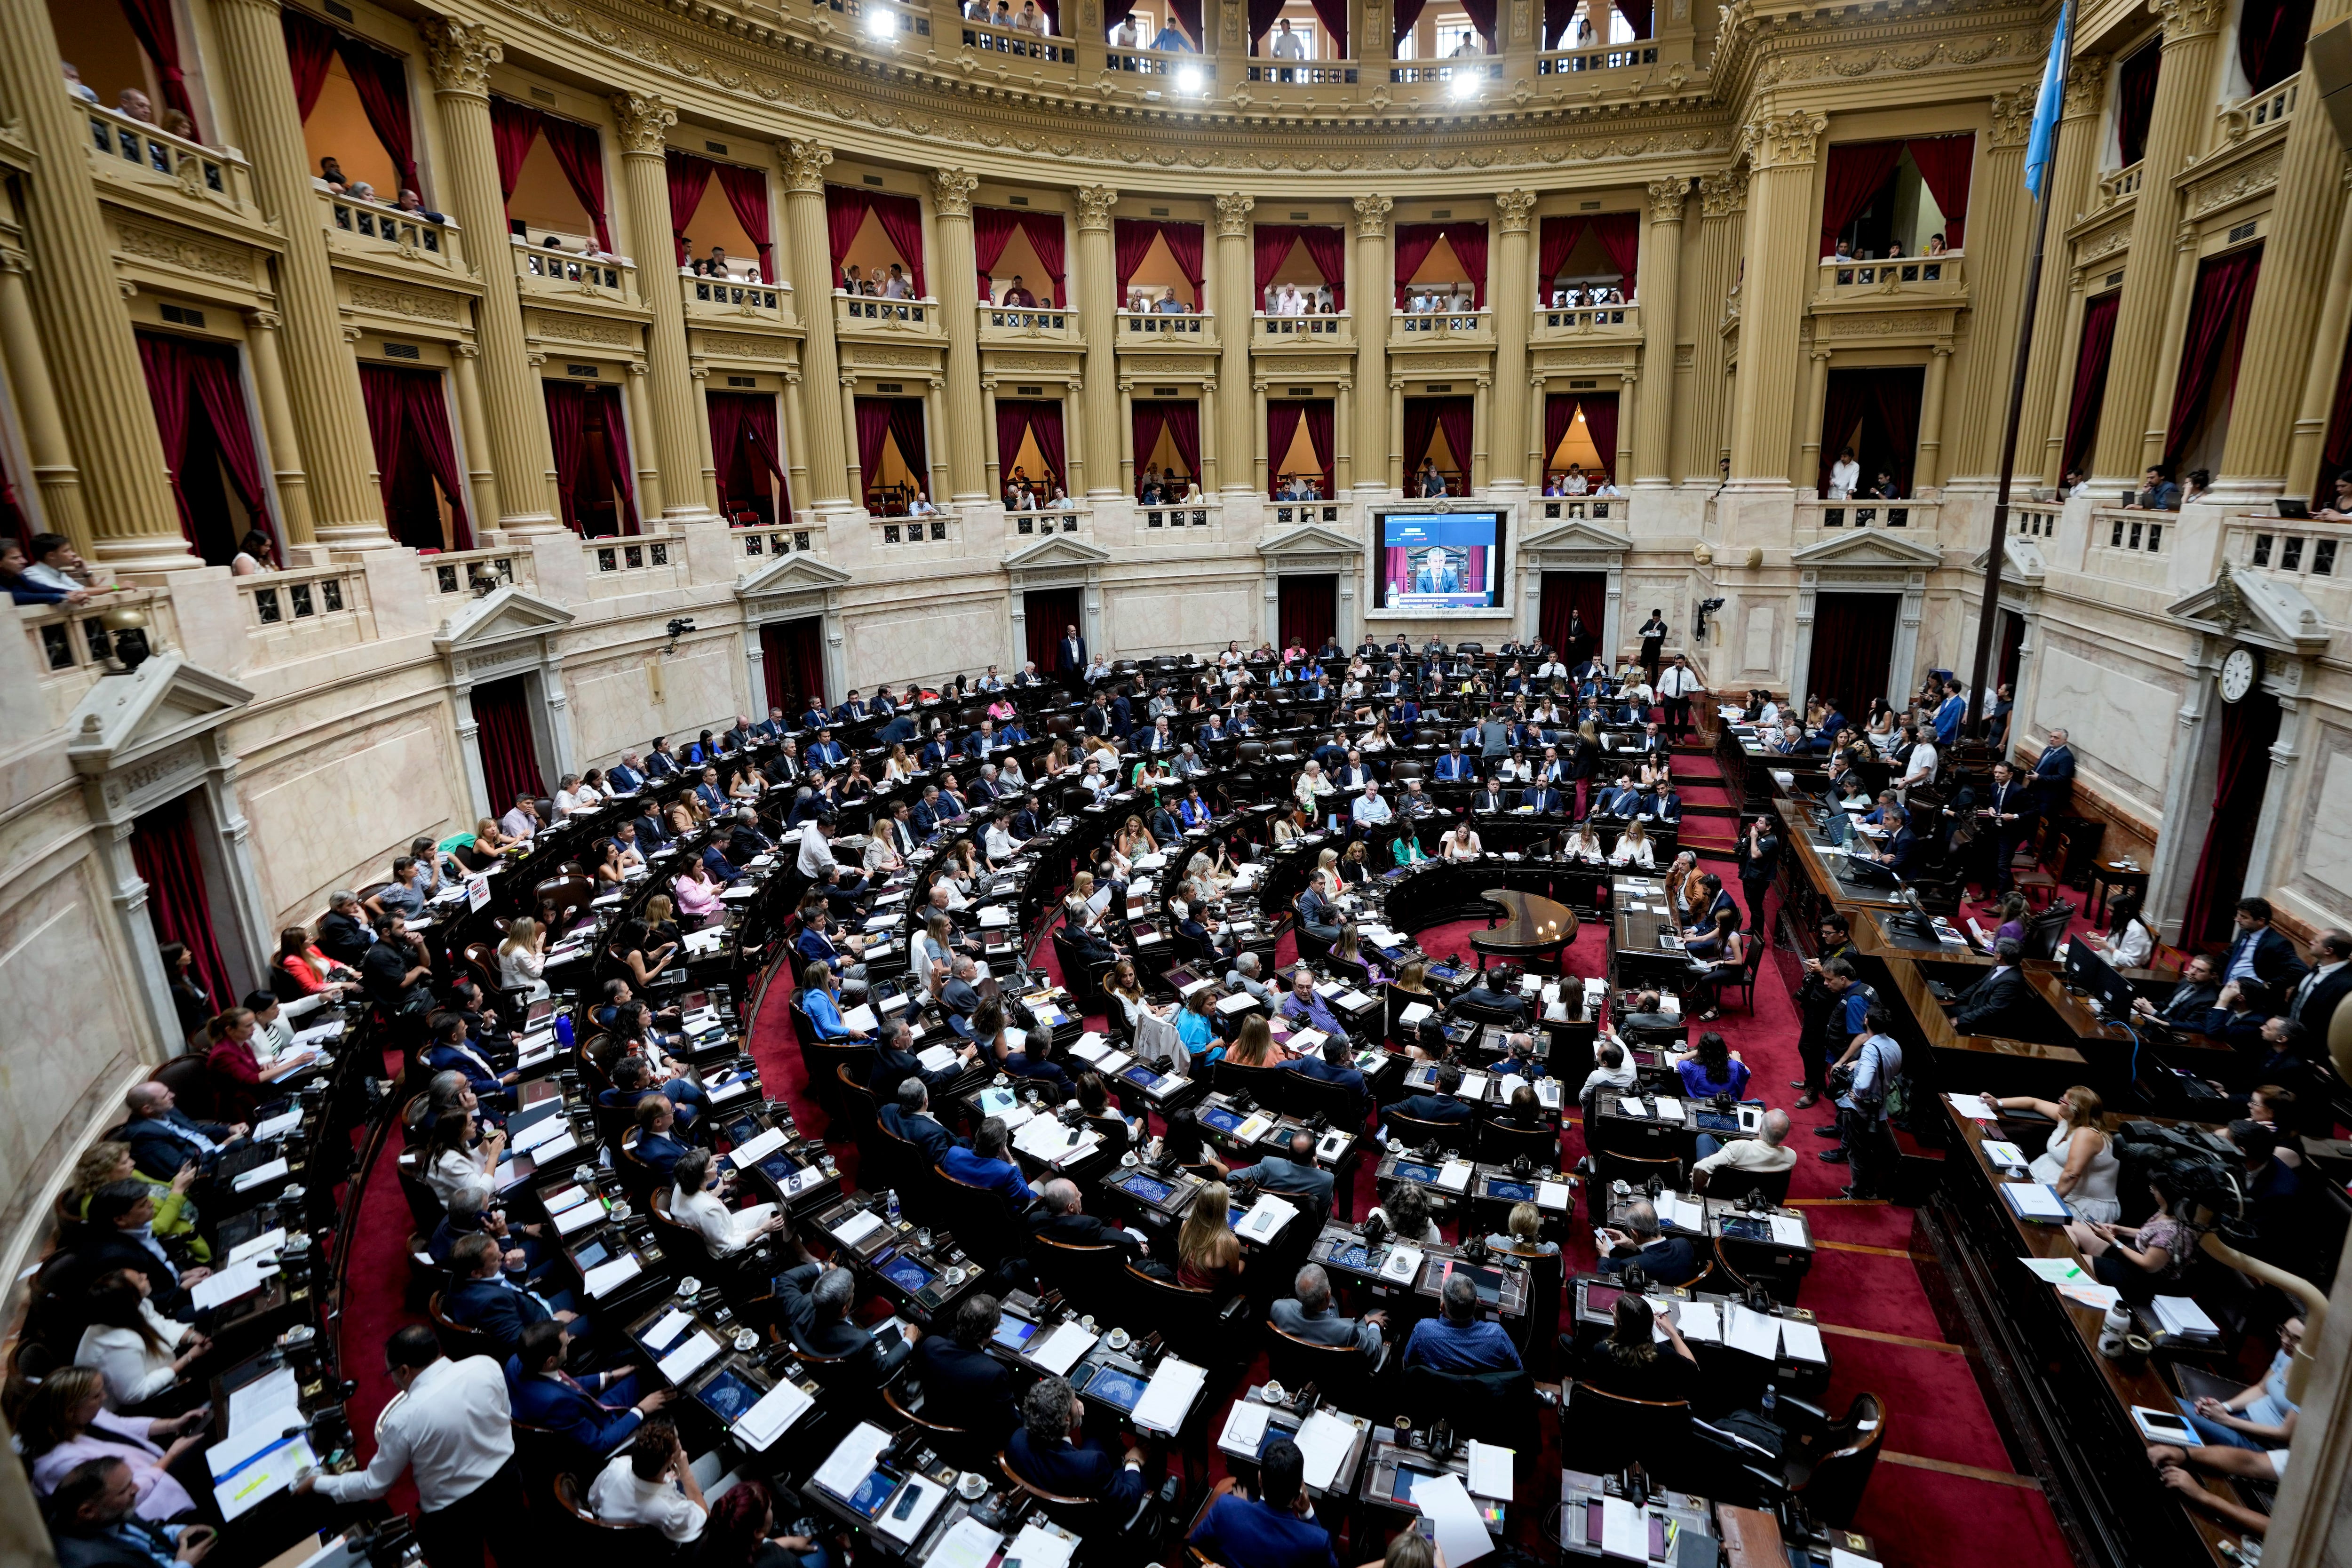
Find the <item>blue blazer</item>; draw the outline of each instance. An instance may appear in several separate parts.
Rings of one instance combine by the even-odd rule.
[[[491,1341],[495,1352],[502,1358],[515,1354],[522,1330],[551,1316],[547,1309],[532,1295],[499,1279],[473,1279],[455,1284],[443,1293],[443,1311],[451,1321],[481,1331]]]
[[[1145,1488],[1140,1470],[1127,1470],[1120,1457],[1090,1442],[1081,1447],[1066,1440],[1052,1448],[1034,1445],[1025,1427],[1014,1430],[1007,1446],[1007,1458],[1013,1470],[1037,1487],[1059,1496],[1096,1499],[1125,1504],[1139,1500]]]
[[[941,1163],[950,1150],[958,1146],[958,1142],[947,1128],[927,1114],[906,1114],[897,1104],[885,1104],[877,1111],[877,1121],[892,1133],[916,1145],[926,1160],[934,1164]]]
[[[1017,1166],[1006,1161],[985,1159],[962,1147],[950,1148],[937,1163],[949,1176],[967,1185],[996,1192],[1014,1207],[1025,1207],[1033,1196]]]
[[[1682,1237],[1665,1237],[1646,1245],[1631,1258],[1604,1258],[1599,1260],[1599,1272],[1612,1275],[1637,1262],[1650,1279],[1662,1284],[1677,1285],[1687,1282],[1700,1272],[1691,1241]]]
[[[1202,1547],[1214,1561],[1256,1568],[1338,1568],[1330,1535],[1320,1524],[1234,1492],[1215,1500],[1190,1537],[1191,1543]]]
[[[677,1163],[688,1151],[684,1144],[664,1134],[645,1134],[639,1138],[635,1147],[637,1157],[664,1182],[670,1180]]]
[[[1471,1120],[1471,1106],[1458,1098],[1433,1091],[1410,1097],[1397,1102],[1392,1109],[1407,1116],[1423,1121],[1444,1123],[1462,1122]]]
[[[1297,1058],[1286,1064],[1289,1068],[1318,1081],[1340,1083],[1361,1094],[1366,1086],[1362,1072],[1351,1067],[1336,1068],[1326,1062],[1318,1055],[1309,1055]]]
[[[602,1458],[631,1437],[644,1419],[643,1413],[630,1405],[616,1409],[600,1403],[588,1392],[552,1375],[524,1375],[519,1356],[509,1355],[505,1365],[513,1418],[551,1430]]]

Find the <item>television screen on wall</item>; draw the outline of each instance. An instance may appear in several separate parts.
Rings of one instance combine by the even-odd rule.
[[[1374,568],[1378,608],[1394,611],[1493,610],[1503,607],[1505,517],[1500,511],[1391,512],[1380,514]]]

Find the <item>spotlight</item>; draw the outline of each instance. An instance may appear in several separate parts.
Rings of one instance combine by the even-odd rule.
[[[668,640],[665,654],[674,652],[681,637],[696,629],[696,624],[691,617],[674,617],[668,620],[666,628]]]
[[[1465,101],[1477,96],[1479,89],[1478,78],[1473,71],[1458,69],[1448,78],[1448,96],[1457,101]]]
[[[1196,94],[1202,90],[1203,84],[1202,73],[1198,67],[1189,64],[1179,67],[1175,73],[1175,85],[1180,91],[1186,94]]]
[[[896,15],[883,6],[868,5],[863,12],[865,31],[868,37],[878,41],[888,41],[894,38],[898,30]]]

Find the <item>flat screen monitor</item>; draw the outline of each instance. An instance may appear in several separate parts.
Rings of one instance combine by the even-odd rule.
[[[877,1518],[889,1499],[898,1489],[902,1479],[898,1472],[886,1467],[877,1467],[865,1478],[846,1501],[849,1507],[867,1521]]]
[[[1088,1396],[1113,1405],[1123,1412],[1131,1414],[1142,1397],[1148,1386],[1146,1379],[1120,1369],[1100,1365],[1086,1384],[1085,1391]]]
[[[1240,1128],[1245,1119],[1239,1113],[1224,1108],[1212,1106],[1203,1108],[1197,1113],[1200,1121],[1223,1132],[1233,1133]]]
[[[1441,1281],[1457,1271],[1471,1279],[1482,1302],[1489,1305],[1499,1304],[1504,1275],[1500,1268],[1472,1265],[1450,1258],[1445,1264]]]
[[[1768,1219],[1747,1215],[1725,1215],[1721,1221],[1721,1231],[1726,1237],[1769,1244],[1775,1239]]]
[[[1172,1195],[1174,1188],[1171,1184],[1138,1173],[1124,1173],[1117,1180],[1117,1184],[1123,1190],[1147,1202],[1157,1204],[1164,1203]]]
[[[1001,1318],[992,1338],[995,1344],[1016,1354],[1024,1352],[1027,1346],[1039,1331],[1037,1325],[1021,1319],[1007,1316]]]
[[[2134,986],[2085,942],[2078,938],[2068,942],[2064,966],[2067,983],[2098,999],[2107,1019],[2128,1018],[2132,1004],[2137,995]]]
[[[1388,512],[1381,514],[1374,568],[1380,608],[1412,611],[1496,609],[1504,606],[1502,551],[1505,532],[1503,514],[1496,511]]]
[[[717,1415],[723,1425],[731,1425],[762,1398],[762,1391],[732,1368],[721,1370],[695,1391],[694,1397]]]
[[[1410,1505],[1413,1503],[1415,1490],[1421,1486],[1433,1481],[1453,1472],[1419,1463],[1401,1461],[1396,1468],[1392,1500],[1400,1504]]]
[[[1417,1163],[1401,1163],[1395,1166],[1392,1173],[1395,1179],[1425,1184],[1435,1184],[1440,1176],[1437,1168]]]
[[[1486,1188],[1489,1197],[1515,1202],[1532,1202],[1536,1200],[1537,1189],[1532,1184],[1499,1179],[1490,1179]]]
[[[1124,1069],[1120,1076],[1130,1081],[1150,1089],[1160,1082],[1160,1075],[1150,1068],[1140,1063],[1134,1063]]]
[[[929,1285],[935,1278],[933,1271],[913,1258],[902,1256],[892,1258],[883,1266],[880,1272],[910,1295],[919,1292]]]
[[[1360,1244],[1351,1244],[1343,1247],[1332,1255],[1332,1261],[1341,1267],[1365,1273],[1376,1273],[1386,1260],[1387,1247],[1372,1248]]]

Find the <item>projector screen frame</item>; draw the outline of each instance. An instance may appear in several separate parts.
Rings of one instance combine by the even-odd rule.
[[[1389,504],[1370,510],[1365,560],[1364,604],[1367,624],[1430,621],[1507,621],[1516,615],[1510,570],[1517,508],[1506,504],[1451,499],[1414,505]],[[1383,603],[1382,564],[1389,520],[1423,517],[1493,518],[1496,538],[1488,576],[1494,602],[1484,605],[1447,607],[1391,606]]]

